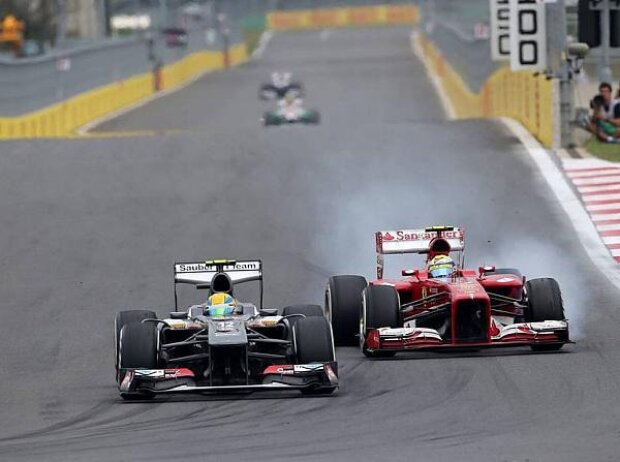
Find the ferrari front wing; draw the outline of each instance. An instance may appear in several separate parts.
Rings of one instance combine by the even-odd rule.
[[[489,341],[468,342],[464,341],[452,342],[448,339],[444,339],[437,330],[426,328],[409,327],[397,328],[382,328],[371,330],[364,340],[364,347],[368,352],[391,351],[436,350],[455,348],[486,348],[543,345],[559,345],[567,343],[573,343],[569,340],[568,321],[543,321],[539,322],[520,323],[508,325],[492,333]]]

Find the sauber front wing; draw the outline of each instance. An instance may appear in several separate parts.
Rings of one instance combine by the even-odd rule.
[[[191,393],[198,394],[236,392],[275,391],[276,390],[309,390],[334,389],[338,387],[337,362],[301,364],[293,365],[272,365],[263,370],[261,383],[226,385],[203,385],[204,379],[197,378],[192,370],[184,368],[174,369],[120,369],[120,377],[123,377],[119,385],[120,394],[124,397],[164,394]]]
[[[538,322],[521,323],[508,325],[494,333],[487,342],[451,342],[443,338],[436,329],[410,327],[397,328],[382,328],[371,330],[366,337],[364,346],[369,352],[388,351],[435,350],[454,348],[486,348],[540,345],[559,345],[573,342],[569,341],[568,323],[564,321],[544,321]]]

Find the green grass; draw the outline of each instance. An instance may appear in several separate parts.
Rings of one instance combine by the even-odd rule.
[[[585,144],[585,148],[589,153],[596,157],[614,162],[620,162],[620,144],[614,144],[604,143],[597,140],[593,138]]]
[[[246,43],[248,55],[250,55],[257,47],[264,29],[250,29],[243,31],[244,40]]]

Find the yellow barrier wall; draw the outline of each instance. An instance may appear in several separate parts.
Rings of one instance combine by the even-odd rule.
[[[514,118],[520,122],[544,145],[550,148],[553,144],[554,118],[559,111],[554,111],[554,80],[549,80],[543,75],[535,76],[530,72],[512,72],[508,67],[503,67],[492,74],[485,83],[480,93],[473,93],[462,79],[430,41],[418,34],[415,41],[422,58],[429,69],[440,81],[443,89],[452,104],[457,118],[493,117],[502,116]]]
[[[415,24],[419,18],[419,11],[415,5],[381,5],[379,6],[357,7],[308,10],[278,11],[267,14],[267,28],[274,30],[286,30],[307,29],[375,25],[402,24]]]
[[[142,101],[155,93],[155,81],[152,73],[145,73],[122,81],[103,86],[76,96],[63,102],[50,106],[39,111],[15,117],[0,118],[0,140],[4,139],[64,137],[71,136],[79,127],[99,118]],[[223,52],[205,51],[195,53],[164,67],[161,72],[161,90],[169,90],[179,86],[207,71],[224,68],[224,56]],[[229,51],[229,65],[236,65],[248,59],[245,42],[231,47]]]

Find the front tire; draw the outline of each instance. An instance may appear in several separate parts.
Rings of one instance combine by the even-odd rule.
[[[293,327],[293,338],[297,360],[297,364],[322,363],[335,362],[335,352],[332,329],[327,319],[322,316],[310,316],[298,320]],[[323,395],[333,393],[337,387],[331,387],[329,388],[311,388],[302,390],[303,394]]]
[[[528,281],[526,284],[528,307],[526,314],[526,322],[536,322],[550,320],[566,320],[565,316],[562,297],[559,285],[555,279],[549,278],[539,278]],[[556,351],[562,348],[563,344],[543,344],[539,345],[531,345],[532,351]]]
[[[121,330],[119,341],[119,369],[130,368],[135,368],[156,369],[158,366],[158,343],[157,339],[158,333],[155,323],[132,322],[125,325]],[[142,393],[120,394],[124,400],[149,400],[154,398],[154,393],[143,392]],[[117,375],[118,382],[121,383],[124,377],[120,372]]]
[[[129,310],[125,311],[122,311],[117,314],[115,318],[115,368],[118,374],[119,348],[119,339],[121,330],[123,326],[132,322],[140,322],[145,319],[156,319],[156,313],[150,310]]]
[[[325,311],[331,323],[334,334],[335,346],[355,346],[358,342],[357,335],[359,331],[359,314],[362,301],[362,292],[367,285],[367,281],[364,277],[355,275],[342,275],[329,278],[325,294]]]
[[[364,289],[362,307],[360,318],[360,343],[363,353],[368,357],[391,357],[395,355],[395,352],[387,351],[382,351],[372,352],[367,350],[364,345],[366,337],[369,331],[380,328],[385,327],[395,328],[401,326],[400,301],[399,294],[394,287],[386,285],[369,285]]]
[[[158,365],[157,354],[158,343],[157,338],[158,332],[155,323],[132,322],[125,325],[121,330],[119,341],[119,369],[132,368],[137,368],[156,369]]]
[[[263,118],[263,122],[264,126],[276,126],[280,124],[280,118],[272,113],[270,112],[265,112]]]
[[[325,317],[312,316],[298,320],[293,327],[293,333],[296,355],[298,364],[319,363],[331,362],[335,361],[335,354],[331,326]]]

